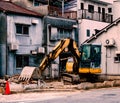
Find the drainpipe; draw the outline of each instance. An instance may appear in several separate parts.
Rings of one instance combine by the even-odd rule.
[[[47,24],[47,54],[49,54],[49,46],[50,44],[49,39],[50,37],[49,34],[50,36],[49,29],[50,24]]]
[[[107,77],[107,46],[106,49],[106,67],[105,74]]]
[[[49,53],[49,48],[50,44],[49,40],[50,36],[49,30],[50,24],[47,24],[47,56]],[[52,71],[51,66],[48,66],[49,70],[50,78],[52,78]]]

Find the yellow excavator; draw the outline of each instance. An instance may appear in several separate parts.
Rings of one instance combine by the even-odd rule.
[[[68,82],[72,83],[77,82],[81,82],[79,81],[83,78],[81,77],[88,79],[92,78],[93,80],[96,79],[95,75],[102,72],[100,67],[101,61],[101,45],[95,44],[85,44],[81,46],[81,50],[79,52],[79,49],[76,43],[73,39],[67,38],[66,39],[62,39],[49,54],[45,56],[45,57],[40,64],[40,66],[38,68],[40,73],[38,74],[42,75],[40,74],[45,70],[47,66],[51,64],[51,62],[55,60],[58,56],[65,54],[65,58],[64,56],[61,56],[63,61],[65,60],[65,69],[63,73],[62,74],[62,78],[64,82]],[[70,61],[71,59],[69,58],[72,58],[72,61]],[[71,55],[68,55],[69,54]]]

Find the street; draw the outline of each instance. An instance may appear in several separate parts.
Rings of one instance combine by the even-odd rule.
[[[4,95],[0,94],[0,103],[120,103],[120,88],[118,87],[114,87],[116,88],[107,88],[97,89],[85,90],[81,90],[73,92],[44,92],[28,93],[21,93],[8,95]]]

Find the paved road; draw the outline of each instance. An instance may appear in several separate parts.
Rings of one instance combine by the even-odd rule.
[[[51,93],[37,93],[17,94],[6,96],[5,97],[1,95],[0,96],[0,103],[9,103],[7,102],[12,103],[120,103],[120,88],[105,88],[101,89],[97,89],[84,91],[71,92],[67,92]],[[11,101],[6,101],[9,99],[11,98]],[[3,98],[7,98],[7,100],[3,99]],[[16,98],[18,99],[15,99]],[[5,101],[2,101],[3,100]]]

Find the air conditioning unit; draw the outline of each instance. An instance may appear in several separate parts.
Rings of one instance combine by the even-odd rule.
[[[105,44],[105,46],[114,46],[115,44],[115,40],[113,39],[106,39]]]
[[[38,47],[37,50],[38,53],[45,53],[45,51],[44,47]]]
[[[31,23],[32,21],[32,24],[38,24],[40,22],[36,19],[32,19]]]
[[[19,49],[19,45],[16,43],[12,43],[9,45],[9,49],[12,50],[18,50]]]
[[[32,55],[36,55],[37,53],[37,51],[36,50],[32,50],[30,51]]]

